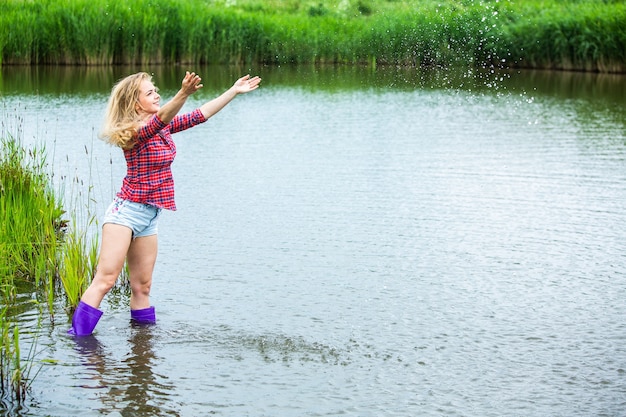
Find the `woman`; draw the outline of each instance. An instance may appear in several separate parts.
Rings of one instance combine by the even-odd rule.
[[[127,174],[115,199],[108,209],[103,220],[102,241],[97,269],[92,282],[83,295],[74,313],[69,335],[84,336],[92,333],[102,314],[99,305],[104,297],[114,285],[126,261],[129,269],[131,290],[130,307],[132,320],[141,323],[156,323],[155,311],[149,299],[153,271],[157,255],[157,222],[162,209],[176,210],[171,166],[177,150],[170,134],[190,128],[204,122],[222,109],[238,95],[257,89],[262,79],[247,75],[237,80],[229,90],[190,113],[177,115],[190,95],[202,88],[201,78],[194,73],[186,72],[181,88],[172,100],[161,107],[159,94],[149,74],[141,72],[122,79],[114,86],[108,103],[102,137],[110,143],[123,149],[127,164]]]

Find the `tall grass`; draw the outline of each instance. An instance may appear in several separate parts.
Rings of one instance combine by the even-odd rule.
[[[71,219],[63,236],[62,245],[59,262],[59,277],[64,290],[70,313],[78,304],[81,297],[93,278],[97,264],[98,246],[98,234],[92,232],[98,224],[93,205],[94,201],[92,194],[93,188],[91,184],[91,171],[90,171],[87,190],[83,191],[84,181],[76,176],[69,183],[72,189],[64,194],[69,195],[67,205],[72,207]],[[92,155],[85,146],[86,157]]]
[[[0,255],[3,263],[1,284],[14,285],[16,279],[30,281],[39,289],[44,289],[51,314],[56,291],[57,278],[59,278],[71,309],[75,306],[89,283],[96,265],[97,237],[89,232],[96,219],[92,213],[92,196],[72,191],[71,220],[67,219],[64,207],[67,203],[58,196],[66,194],[61,190],[54,190],[47,164],[47,153],[44,146],[27,149],[22,142],[21,133],[22,119],[16,118],[14,125],[9,126],[10,121],[7,117],[2,123],[0,134]],[[73,187],[84,183],[78,177],[69,183]]]
[[[59,275],[70,310],[73,310],[78,304],[82,295],[87,288],[94,274],[97,262],[97,240],[90,235],[88,229],[78,227],[83,223],[78,220],[76,216],[73,216],[69,231],[65,234],[63,250],[60,256]],[[94,221],[91,218],[89,222]]]
[[[64,211],[60,199],[54,194],[47,171],[45,148],[41,147],[28,150],[24,148],[19,137],[8,131],[3,121],[3,128],[0,134],[0,247],[5,265],[7,279],[18,277],[34,281],[37,284],[44,283],[56,273],[56,265],[58,241],[67,223],[63,218]]]
[[[18,286],[7,263],[3,262],[0,265],[0,411],[6,407],[13,408],[23,403],[34,377],[31,373],[33,368],[36,344],[36,336],[25,354],[22,353],[20,331],[15,319],[15,310],[14,306],[18,297]],[[0,242],[0,255],[4,256],[10,252],[5,242]]]
[[[518,66],[574,70],[581,70],[607,72],[626,72],[626,3],[619,0],[597,0],[558,2],[549,2],[549,7],[543,7],[543,2],[535,0],[526,2],[520,2],[516,10],[509,6],[503,10],[508,22],[504,27],[497,48],[509,49],[511,56],[519,57]]]
[[[416,0],[405,2],[390,0],[327,0],[309,1],[287,0],[136,0],[132,2],[113,2],[106,0],[6,0],[0,4],[0,59],[2,64],[143,64],[166,63],[255,63],[259,64],[322,63],[417,65],[524,66],[618,72],[626,70],[626,6],[619,0],[530,0],[524,2],[505,0]]]
[[[45,287],[48,293],[53,290],[54,277],[57,269],[58,241],[65,227],[65,222],[62,217],[64,212],[59,199],[53,194],[46,168],[46,160],[44,147],[27,150],[22,146],[20,131],[20,119],[15,127],[8,126],[8,121],[3,120],[0,132],[0,329],[0,392],[3,403],[10,402],[23,402],[29,385],[29,374],[33,363],[34,343],[28,351],[28,355],[24,361],[20,345],[20,332],[14,318],[10,313],[12,305],[16,303],[18,284],[24,281],[34,282],[35,287]]]
[[[0,308],[0,399],[3,407],[9,404],[22,404],[26,398],[27,393],[36,375],[32,373],[35,361],[33,360],[36,354],[37,338],[30,344],[25,355],[22,351],[20,340],[20,332],[17,324],[12,321],[9,312],[10,309],[8,305],[3,304]]]
[[[4,404],[24,401],[32,379],[31,373],[35,352],[36,338],[24,357],[20,343],[20,332],[14,312],[21,286],[25,281],[34,287],[38,296],[46,299],[50,316],[54,317],[53,307],[57,293],[59,277],[71,311],[75,307],[88,284],[95,268],[97,247],[89,233],[89,227],[95,218],[90,213],[90,197],[85,198],[87,215],[79,216],[80,210],[73,210],[72,221],[66,221],[62,201],[52,189],[52,180],[47,168],[45,147],[28,149],[22,144],[21,129],[24,121],[18,117],[12,126],[8,117],[3,120],[0,132],[0,402]],[[41,326],[41,313],[37,327]]]
[[[11,402],[15,401],[19,403],[23,401],[26,395],[27,383],[23,377],[23,370],[20,351],[18,327],[11,324],[7,317],[7,307],[3,305],[0,309],[0,394],[1,400]]]

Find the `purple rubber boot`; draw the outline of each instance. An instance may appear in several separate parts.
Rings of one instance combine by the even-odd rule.
[[[103,313],[103,312],[81,301],[80,301],[76,309],[72,318],[72,327],[66,332],[70,335],[79,336],[84,336],[91,335]]]
[[[144,309],[134,310],[131,309],[131,320],[137,323],[142,324],[155,324],[156,322],[155,310],[154,306],[152,306]]]

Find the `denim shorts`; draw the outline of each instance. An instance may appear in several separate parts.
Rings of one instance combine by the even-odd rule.
[[[157,234],[158,230],[158,220],[162,210],[154,206],[148,204],[138,203],[116,197],[107,210],[103,220],[103,224],[110,223],[126,226],[132,230],[133,238],[149,236]]]

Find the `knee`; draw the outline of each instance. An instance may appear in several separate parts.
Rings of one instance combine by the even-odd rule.
[[[104,294],[108,293],[115,284],[119,276],[119,272],[109,271],[98,269],[94,278],[91,285],[96,287]]]
[[[140,295],[148,295],[150,294],[151,284],[151,280],[135,280],[131,278],[130,282],[131,286],[131,290],[133,294]]]

